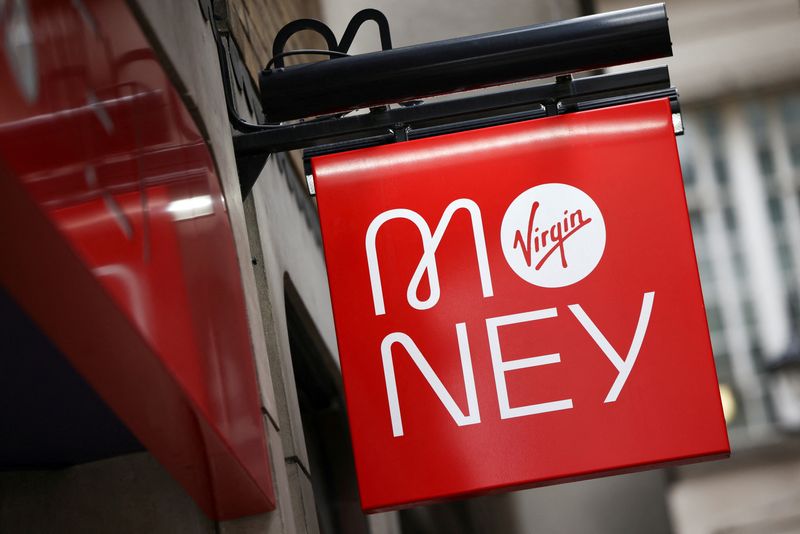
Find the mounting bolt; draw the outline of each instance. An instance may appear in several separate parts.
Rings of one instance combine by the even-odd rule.
[[[316,195],[315,189],[314,178],[313,174],[307,174],[306,177],[307,185],[309,193],[312,197]]]

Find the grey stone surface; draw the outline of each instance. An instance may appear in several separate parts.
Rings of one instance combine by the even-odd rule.
[[[368,521],[371,532],[386,534],[400,534],[401,532],[399,517],[399,512],[387,512],[383,513],[373,514],[368,517]]]
[[[668,490],[668,502],[675,532],[681,534],[727,533],[732,534],[800,533],[800,439],[775,436],[772,441],[735,448],[729,460],[681,467],[675,471],[673,481]]]
[[[672,531],[664,496],[666,481],[663,471],[658,470],[563,484],[517,492],[510,494],[511,506],[509,513],[513,514],[518,527],[518,532],[565,533],[580,533],[584,532],[626,534],[668,534]]]
[[[49,471],[0,473],[0,531],[4,534],[128,534],[194,534],[215,534],[215,525],[202,512],[188,495],[148,453],[138,453],[59,470]]]
[[[250,229],[249,233],[250,245],[253,256],[253,264],[254,277],[259,298],[259,303],[261,311],[263,334],[268,355],[273,356],[273,361],[279,360],[280,354],[278,336],[276,331],[273,310],[273,303],[276,299],[267,281],[267,264],[261,246],[261,238],[257,223],[256,210],[253,197],[251,194],[244,202],[243,206],[246,221]],[[272,381],[269,386],[274,404],[272,410],[267,410],[267,414],[277,429],[281,429],[281,417],[279,413],[279,399],[285,399],[283,392],[275,393],[276,382]],[[277,302],[283,303],[283,296],[277,296]],[[263,364],[271,367],[269,357]],[[276,361],[274,365],[279,369],[281,365]],[[271,370],[268,375],[271,379],[273,375]],[[259,371],[259,376],[267,374]],[[280,389],[282,380],[277,384]],[[275,376],[281,376],[276,371]]]
[[[287,468],[290,477],[291,499],[295,520],[300,531],[314,531],[318,528],[311,486],[307,475],[300,477],[297,472],[310,473],[310,464],[308,458],[288,335],[285,286],[289,279],[329,350],[322,357],[335,357],[335,340],[325,268],[319,237],[316,210],[289,161],[283,154],[270,157],[253,191],[252,196],[245,204],[245,210],[251,230],[251,248],[261,252],[256,269],[256,278],[261,296],[262,315],[265,319],[265,337],[268,347],[284,457],[288,460]]]
[[[268,443],[269,441],[273,483],[277,502],[277,510],[269,513],[232,520],[219,523],[219,534],[293,534],[304,531],[297,529],[292,508],[292,492],[285,462],[281,439],[277,429],[270,419],[266,419],[265,424],[268,431]]]
[[[269,354],[285,457],[295,457],[307,472],[310,468],[307,455],[289,343],[284,293],[286,277],[290,278],[320,332],[327,332],[326,343],[333,337],[332,319],[324,263],[318,241],[314,234],[317,223],[316,213],[302,190],[290,164],[284,156],[271,156],[252,193],[253,201],[264,264],[264,283],[270,299],[271,321],[266,325],[268,342],[277,349]]]
[[[301,527],[301,531],[310,534],[319,534],[319,528],[316,513],[313,491],[311,481],[306,471],[296,462],[292,461],[288,461],[286,466],[289,476],[290,486],[294,493],[292,500],[294,512],[295,522]]]

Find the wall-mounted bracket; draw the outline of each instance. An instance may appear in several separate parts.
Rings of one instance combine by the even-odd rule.
[[[270,153],[305,148],[308,156],[393,142],[650,99],[666,97],[672,101],[676,134],[683,133],[675,89],[671,87],[666,66],[627,73],[573,79],[572,73],[672,55],[665,8],[663,3],[637,8],[391,50],[388,23],[381,12],[366,9],[353,17],[340,44],[325,24],[306,19],[289,24],[276,36],[273,58],[260,75],[260,101],[268,120],[295,121],[290,123],[248,124],[237,115],[230,91],[230,79],[224,46],[218,41],[230,119],[235,132],[233,138],[243,197],[249,193]],[[290,35],[304,29],[316,31],[325,37],[329,50],[310,51],[331,56],[329,61],[283,67],[283,57],[304,51],[282,51]],[[445,101],[420,103],[419,98],[537,78],[557,77],[552,84]],[[359,27],[368,19],[378,23],[383,51],[350,56],[346,53]],[[370,109],[368,113],[347,115],[355,109]]]
[[[297,149],[306,149],[303,157],[307,158],[330,153],[508,123],[665,97],[671,100],[673,114],[680,114],[677,91],[670,85],[668,70],[665,66],[626,73],[601,75],[578,79],[564,78],[551,84],[458,99],[379,109],[364,114],[340,117],[332,116],[294,123],[255,132],[234,134],[234,147],[238,161],[251,162],[252,156]],[[247,194],[261,169],[254,166],[248,169],[240,165],[243,196]]]

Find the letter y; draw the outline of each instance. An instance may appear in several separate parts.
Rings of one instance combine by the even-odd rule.
[[[604,402],[608,403],[616,401],[634,365],[641,348],[649,322],[654,299],[654,292],[648,292],[644,294],[639,317],[635,332],[625,360],[623,360],[578,303],[567,306],[618,371],[618,375],[607,395]]]

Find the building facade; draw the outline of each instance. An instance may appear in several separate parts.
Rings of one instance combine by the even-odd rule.
[[[675,55],[668,62],[672,79],[680,94],[686,132],[678,142],[710,332],[733,453],[728,461],[677,469],[668,473],[667,499],[675,532],[793,532],[800,529],[798,484],[800,461],[797,435],[800,401],[796,371],[798,323],[797,281],[798,263],[798,121],[800,106],[800,10],[795,2],[778,0],[765,3],[669,0],[667,4]],[[634,2],[612,0],[597,2],[599,11],[629,7]]]
[[[5,461],[0,478],[0,532],[264,532],[285,533],[330,532],[364,533],[516,531],[511,501],[501,496],[365,516],[360,510],[346,418],[317,214],[296,154],[273,154],[266,163],[251,194],[242,199],[216,41],[218,34],[231,75],[230,83],[238,113],[248,121],[262,120],[253,80],[271,55],[271,41],[282,25],[303,17],[321,18],[323,6],[314,1],[265,3],[244,1],[143,2],[79,2],[32,6],[23,1],[2,3],[4,50],[16,90],[35,103],[44,92],[41,82],[46,74],[60,87],[56,37],[63,35],[64,43],[78,42],[83,34],[109,56],[87,54],[79,61],[105,63],[128,31],[145,36],[148,45],[127,61],[147,63],[163,80],[165,89],[149,88],[156,96],[149,105],[160,110],[162,94],[175,94],[181,101],[173,106],[183,121],[192,121],[189,128],[208,152],[222,203],[211,193],[212,208],[200,203],[207,195],[186,197],[193,203],[165,209],[178,221],[196,221],[210,213],[223,214],[228,221],[243,298],[241,304],[252,353],[258,389],[262,438],[268,447],[272,511],[213,518],[215,505],[198,498],[204,487],[189,495],[186,480],[175,476],[183,459],[170,460],[171,453],[148,451],[111,412],[103,411],[107,426],[121,433],[113,447],[107,429],[73,428],[73,433],[52,433],[52,448],[28,462]],[[117,92],[122,82],[89,76],[85,80],[102,85],[80,104],[50,102],[64,110],[46,117],[61,117],[88,112],[90,122],[102,127],[101,135],[119,133],[120,125],[102,88]],[[119,200],[123,185],[93,193],[99,205],[128,238],[147,234]],[[6,320],[4,359],[10,381],[20,361],[39,349],[22,342]],[[6,414],[28,401],[9,394],[2,426],[5,437],[25,436],[14,455],[44,437],[33,429],[16,429]],[[86,411],[106,403],[88,393],[91,398],[82,407],[62,398],[66,420],[98,424]],[[44,380],[45,396],[26,388],[41,399],[42,426],[51,425],[59,413],[46,406],[65,391]],[[168,422],[145,442],[161,437],[167,442],[193,439],[181,425],[170,427]],[[68,434],[80,454],[52,457]],[[5,287],[13,292],[3,313],[28,321],[14,304],[16,287]],[[321,48],[312,35],[300,35],[291,44],[297,47]],[[106,187],[104,174],[86,174],[86,185]],[[534,23],[548,13],[533,8],[526,23]],[[76,167],[91,165],[79,152],[74,153]],[[79,390],[89,391],[79,375],[71,374]],[[234,509],[245,509],[236,505],[237,488],[230,487]],[[158,180],[172,180],[163,169],[158,169]],[[220,332],[213,322],[206,323],[208,332]],[[163,151],[164,142],[156,140],[153,151]],[[64,345],[49,350],[58,359]],[[156,305],[164,305],[157,294],[149,296]],[[89,446],[91,441],[103,441],[94,451]],[[94,267],[94,274],[108,268],[106,264]],[[137,126],[135,109],[129,115]],[[74,66],[74,56],[64,64]]]
[[[800,426],[797,372],[800,309],[800,48],[796,2],[775,0],[761,7],[742,2],[676,0],[668,3],[676,57],[670,68],[681,94],[686,131],[679,144],[700,272],[723,400],[734,449],[732,460],[700,466],[634,474],[364,516],[360,511],[316,208],[308,193],[299,154],[271,154],[249,195],[242,199],[214,27],[221,38],[236,110],[246,121],[263,121],[254,80],[272,54],[272,41],[283,24],[304,17],[324,19],[339,36],[350,17],[362,7],[378,7],[388,14],[397,46],[629,7],[630,1],[510,2],[503,10],[491,3],[378,2],[209,0],[172,2],[130,0],[123,5],[140,29],[211,156],[230,227],[258,388],[261,430],[268,449],[274,510],[230,519],[212,519],[156,457],[131,436],[122,434],[112,454],[97,454],[81,461],[61,461],[54,470],[38,466],[0,471],[0,532],[374,533],[695,532],[790,532],[800,528],[800,456],[795,433]],[[78,1],[55,6],[91,27],[104,3]],[[306,32],[293,38],[289,48],[324,48],[317,36]],[[359,53],[379,46],[367,26],[354,47]],[[0,13],[17,13],[28,1],[0,0]],[[11,16],[1,20],[7,47]],[[696,30],[720,22],[712,35]],[[702,62],[716,57],[716,71]]]

